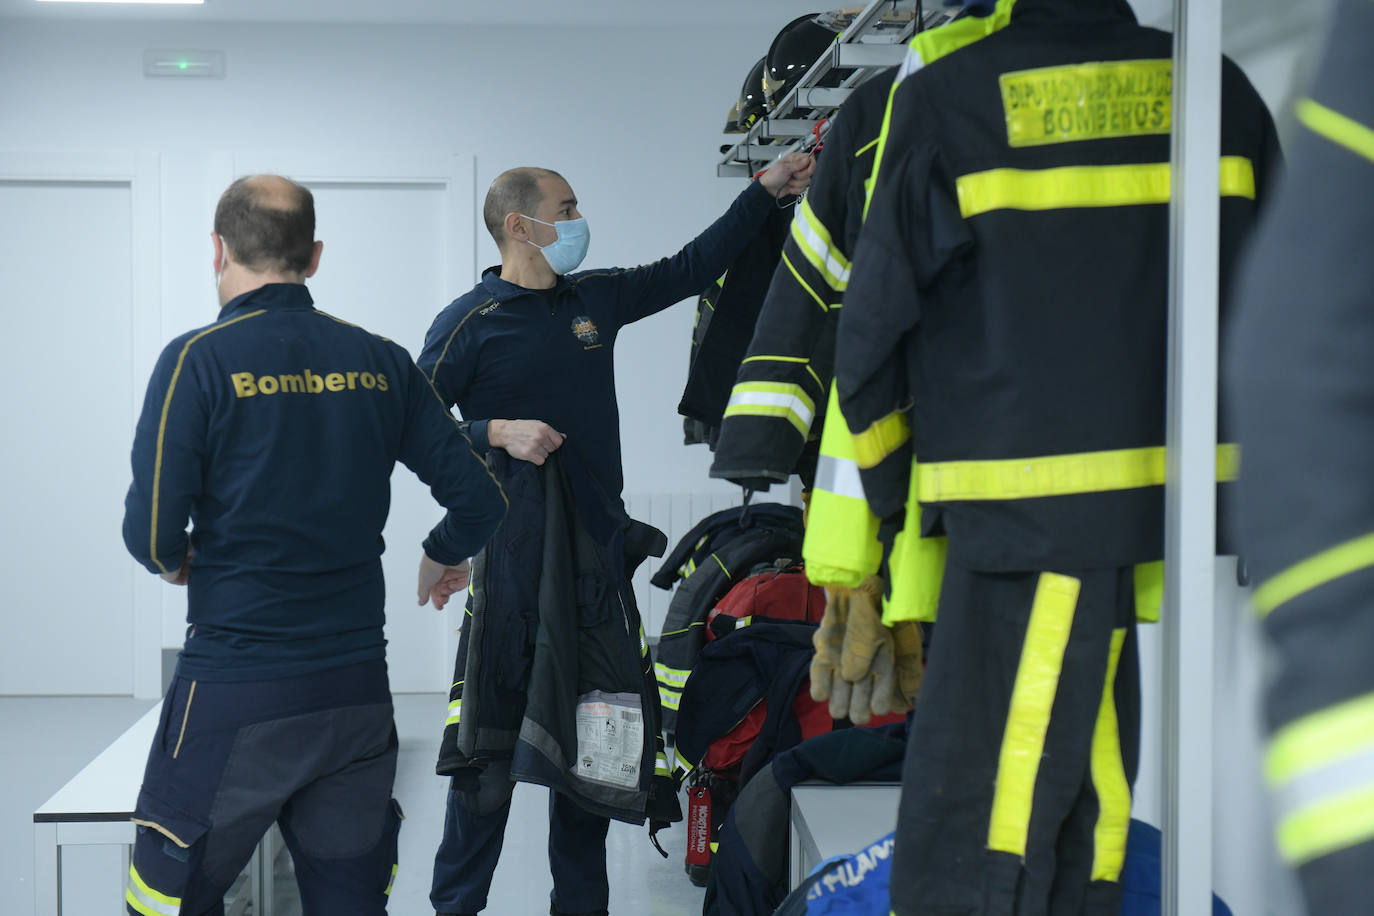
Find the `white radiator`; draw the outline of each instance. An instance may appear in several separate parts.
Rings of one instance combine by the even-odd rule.
[[[627,510],[632,518],[654,526],[667,534],[668,542],[667,550],[671,551],[682,537],[696,524],[711,513],[742,504],[742,490],[717,492],[678,493],[629,493],[624,496]],[[659,633],[673,593],[653,587],[648,580],[662,563],[662,559],[650,557],[639,569],[633,579],[634,590],[648,636],[655,641]],[[757,494],[754,501],[770,501],[765,494]]]

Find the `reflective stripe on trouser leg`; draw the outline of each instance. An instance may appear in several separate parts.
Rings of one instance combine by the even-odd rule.
[[[1091,778],[1099,809],[1098,818],[1094,833],[1094,849],[1091,880],[1119,882],[1124,865],[1130,820],[1131,792],[1124,766],[1115,695],[1115,682],[1127,629],[1113,629],[1101,706],[1093,735],[1091,757]]]
[[[1040,574],[1014,684],[999,760],[987,844],[992,850],[1010,853],[1024,859],[1034,790],[1081,585],[1077,578],[1054,573]]]
[[[164,894],[150,887],[143,879],[135,866],[131,864],[129,874],[129,881],[126,893],[126,902],[133,912],[147,916],[179,916],[182,898]]]

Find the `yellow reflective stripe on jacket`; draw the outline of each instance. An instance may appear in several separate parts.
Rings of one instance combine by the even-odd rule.
[[[838,396],[832,384],[822,432],[816,479],[810,497],[803,547],[803,556],[808,580],[815,585],[856,587],[869,575],[877,571],[881,558],[881,546],[877,539],[878,520],[873,515],[864,496],[854,455],[853,439],[838,404]]]
[[[883,623],[888,626],[907,621],[934,622],[937,617],[938,604],[948,553],[948,540],[944,537],[922,537],[921,507],[916,497],[917,463],[914,458],[909,478],[904,527],[895,537],[888,563],[890,590],[883,598]]]
[[[987,848],[1024,858],[1035,787],[1052,710],[1081,585],[1080,579],[1053,573],[1040,574],[1014,685],[998,763]]]
[[[801,252],[831,288],[837,292],[842,292],[846,289],[851,271],[850,262],[834,244],[830,231],[815,214],[807,198],[803,198],[792,221],[791,234]]]
[[[819,306],[824,313],[838,306],[828,304],[802,276],[793,264],[785,249],[781,255],[781,260],[797,283],[812,299]]]
[[[814,418],[815,410],[814,402],[800,385],[774,382],[740,382],[735,385],[724,412],[724,417],[741,416],[762,416],[784,418],[802,434],[806,435]]]
[[[670,689],[660,683],[659,689],[661,706],[666,709],[676,711],[680,708],[681,694]]]
[[[388,896],[391,894],[398,871],[398,864],[393,864],[388,882],[384,891],[384,896]]]
[[[918,465],[918,498],[923,503],[975,500],[1010,500],[1124,490],[1164,485],[1166,478],[1166,451],[1164,447],[1143,448],[1014,459],[928,463]],[[1224,444],[1217,447],[1217,477],[1220,482],[1236,479],[1239,463],[1239,445]]]
[[[671,776],[672,771],[665,751],[657,751],[655,759],[655,776]]]
[[[1255,591],[1252,601],[1255,608],[1261,615],[1266,615],[1285,603],[1330,582],[1374,565],[1374,532],[1335,546],[1298,563],[1261,584]]]
[[[1298,865],[1374,838],[1374,694],[1367,694],[1311,714],[1286,725],[1277,732],[1266,755],[1265,775],[1276,795],[1278,845],[1285,859]]]
[[[908,442],[911,437],[910,425],[904,411],[895,411],[874,422],[862,432],[853,434],[853,448],[856,460],[860,468],[867,469],[876,466]]]
[[[979,40],[1009,24],[1015,0],[997,0],[994,11],[986,17],[969,16],[946,23],[936,28],[918,32],[909,43],[906,58],[895,75],[888,97],[877,141],[873,165],[869,176],[865,182],[865,201],[862,215],[866,221],[890,133],[893,103],[898,86],[906,77],[939,59]]]
[[[1280,820],[1277,832],[1277,844],[1284,859],[1297,866],[1321,857],[1374,839],[1374,785],[1355,791],[1333,795],[1328,799]]]
[[[655,662],[655,668],[656,678],[660,684],[668,685],[680,690],[686,683],[691,673],[690,669],[679,669],[671,667],[661,662]]]
[[[1119,882],[1124,865],[1130,819],[1131,789],[1124,769],[1114,688],[1120,659],[1127,632],[1123,627],[1112,631],[1107,672],[1097,722],[1093,733],[1090,770],[1099,810],[1094,832],[1094,853],[1090,881]]]
[[[1312,132],[1369,160],[1374,162],[1374,129],[1309,98],[1297,102],[1296,113],[1299,120]]]
[[[126,892],[126,901],[131,908],[145,916],[179,916],[182,900],[155,890],[146,883],[138,872],[136,867],[131,864],[129,874],[129,882]]]
[[[1154,623],[1160,621],[1164,588],[1164,564],[1162,560],[1135,565],[1134,572],[1135,613],[1137,622]]]
[[[1294,721],[1279,729],[1273,737],[1266,755],[1265,778],[1275,788],[1299,776],[1328,766],[1340,760],[1374,751],[1374,694],[1367,695],[1326,708]]]
[[[445,721],[445,727],[451,725],[460,724],[461,718],[461,708],[462,700],[460,698],[450,702],[447,717]]]
[[[1034,211],[1075,208],[1093,208],[1168,203],[1171,195],[1171,164],[1162,163],[1096,166],[1074,166],[1034,170],[1002,168],[963,175],[955,180],[961,213],[966,218],[993,211],[1007,209]],[[1223,156],[1220,162],[1220,196],[1255,198],[1254,165],[1245,157]]]
[[[692,623],[687,627],[672,631],[668,631],[660,633],[660,641],[664,638],[689,632],[693,628],[705,626],[704,621],[697,621]]]

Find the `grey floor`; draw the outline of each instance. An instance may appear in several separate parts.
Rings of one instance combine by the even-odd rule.
[[[125,698],[0,698],[0,868],[0,911],[7,916],[33,916],[33,850],[32,811],[148,709],[152,703]],[[395,793],[407,816],[401,834],[401,862],[389,912],[395,916],[428,916],[434,912],[428,902],[430,864],[441,835],[446,782],[433,774],[433,761],[448,702],[440,694],[415,694],[396,697],[400,755]],[[659,835],[671,857],[664,861],[649,842],[646,829],[613,822],[607,843],[612,913],[618,916],[687,916],[701,911],[702,891],[688,882],[682,868],[686,829],[680,824]],[[518,788],[487,911],[494,916],[538,916],[547,913],[551,883],[546,856],[547,790],[522,785]],[[67,916],[115,916],[124,912],[119,857],[93,846],[63,853]],[[294,909],[288,896],[279,897],[278,916],[290,916]]]

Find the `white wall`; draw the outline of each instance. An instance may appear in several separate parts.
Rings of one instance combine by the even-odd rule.
[[[594,232],[589,264],[634,264],[668,253],[723,209],[742,184],[714,178],[713,163],[720,125],[746,67],[770,41],[772,29],[686,27],[663,31],[592,28],[573,30],[384,26],[205,26],[9,20],[0,22],[0,149],[148,149],[160,152],[162,181],[162,339],[211,319],[214,310],[206,239],[212,210],[234,150],[275,148],[321,154],[362,151],[475,155],[478,195],[497,172],[515,164],[543,164],[564,172],[579,195]],[[1253,766],[1259,746],[1253,706],[1244,700],[1259,680],[1253,629],[1231,630],[1238,608],[1223,600],[1218,665],[1218,886],[1243,913],[1284,912],[1288,900],[1264,879],[1267,829]],[[627,494],[708,490],[704,447],[682,448],[675,407],[684,377],[691,308],[686,304],[625,331],[618,354]],[[1247,42],[1235,55],[1272,107],[1283,104],[1309,34],[1300,31],[1268,43]],[[214,48],[228,52],[228,76],[224,81],[152,81],[139,74],[143,48]],[[1148,714],[1138,811],[1157,823],[1159,740],[1157,705]],[[495,250],[478,232],[478,249],[451,253],[464,266],[449,298],[474,281],[474,266],[494,262]],[[1166,0],[1135,0],[1143,23],[1164,24],[1172,5]],[[179,645],[181,608],[169,600],[164,627],[166,645]],[[1143,661],[1148,708],[1159,688],[1156,650]],[[1227,4],[1228,31],[1243,13],[1280,7],[1278,3]],[[54,271],[81,264],[83,242],[53,262]],[[80,473],[78,460],[58,458],[53,474]],[[417,350],[425,329],[417,323],[400,342]],[[125,451],[128,434],[94,446]],[[134,369],[140,387],[149,366]],[[0,540],[19,536],[8,525]],[[23,613],[9,618],[24,627]]]
[[[744,183],[713,176],[720,127],[746,67],[771,38],[771,31],[684,28],[673,31],[590,28],[577,30],[331,25],[252,26],[7,20],[0,24],[0,148],[28,150],[154,150],[161,156],[161,340],[214,319],[208,236],[214,201],[232,171],[234,152],[282,150],[284,162],[373,153],[376,157],[475,154],[477,198],[497,172],[517,164],[547,164],[569,177],[593,229],[588,265],[633,265],[673,252],[723,210]],[[617,358],[628,493],[729,491],[706,476],[710,456],[702,446],[684,449],[675,408],[684,380],[693,309],[687,303],[624,331]],[[223,80],[149,80],[140,75],[144,48],[217,48],[227,53],[228,77]],[[484,235],[476,253],[469,244],[450,254],[460,268],[444,296],[426,306],[430,315],[475,283],[474,266],[494,263],[495,249]],[[169,592],[163,617],[164,645],[178,646],[182,638],[184,602]],[[417,353],[428,322],[418,321],[396,339]],[[97,447],[126,452],[132,430]],[[52,270],[64,269],[79,252],[54,252]],[[146,363],[133,367],[140,392],[150,368]],[[74,456],[52,473],[80,473]],[[378,271],[407,271],[408,264],[377,264]]]

